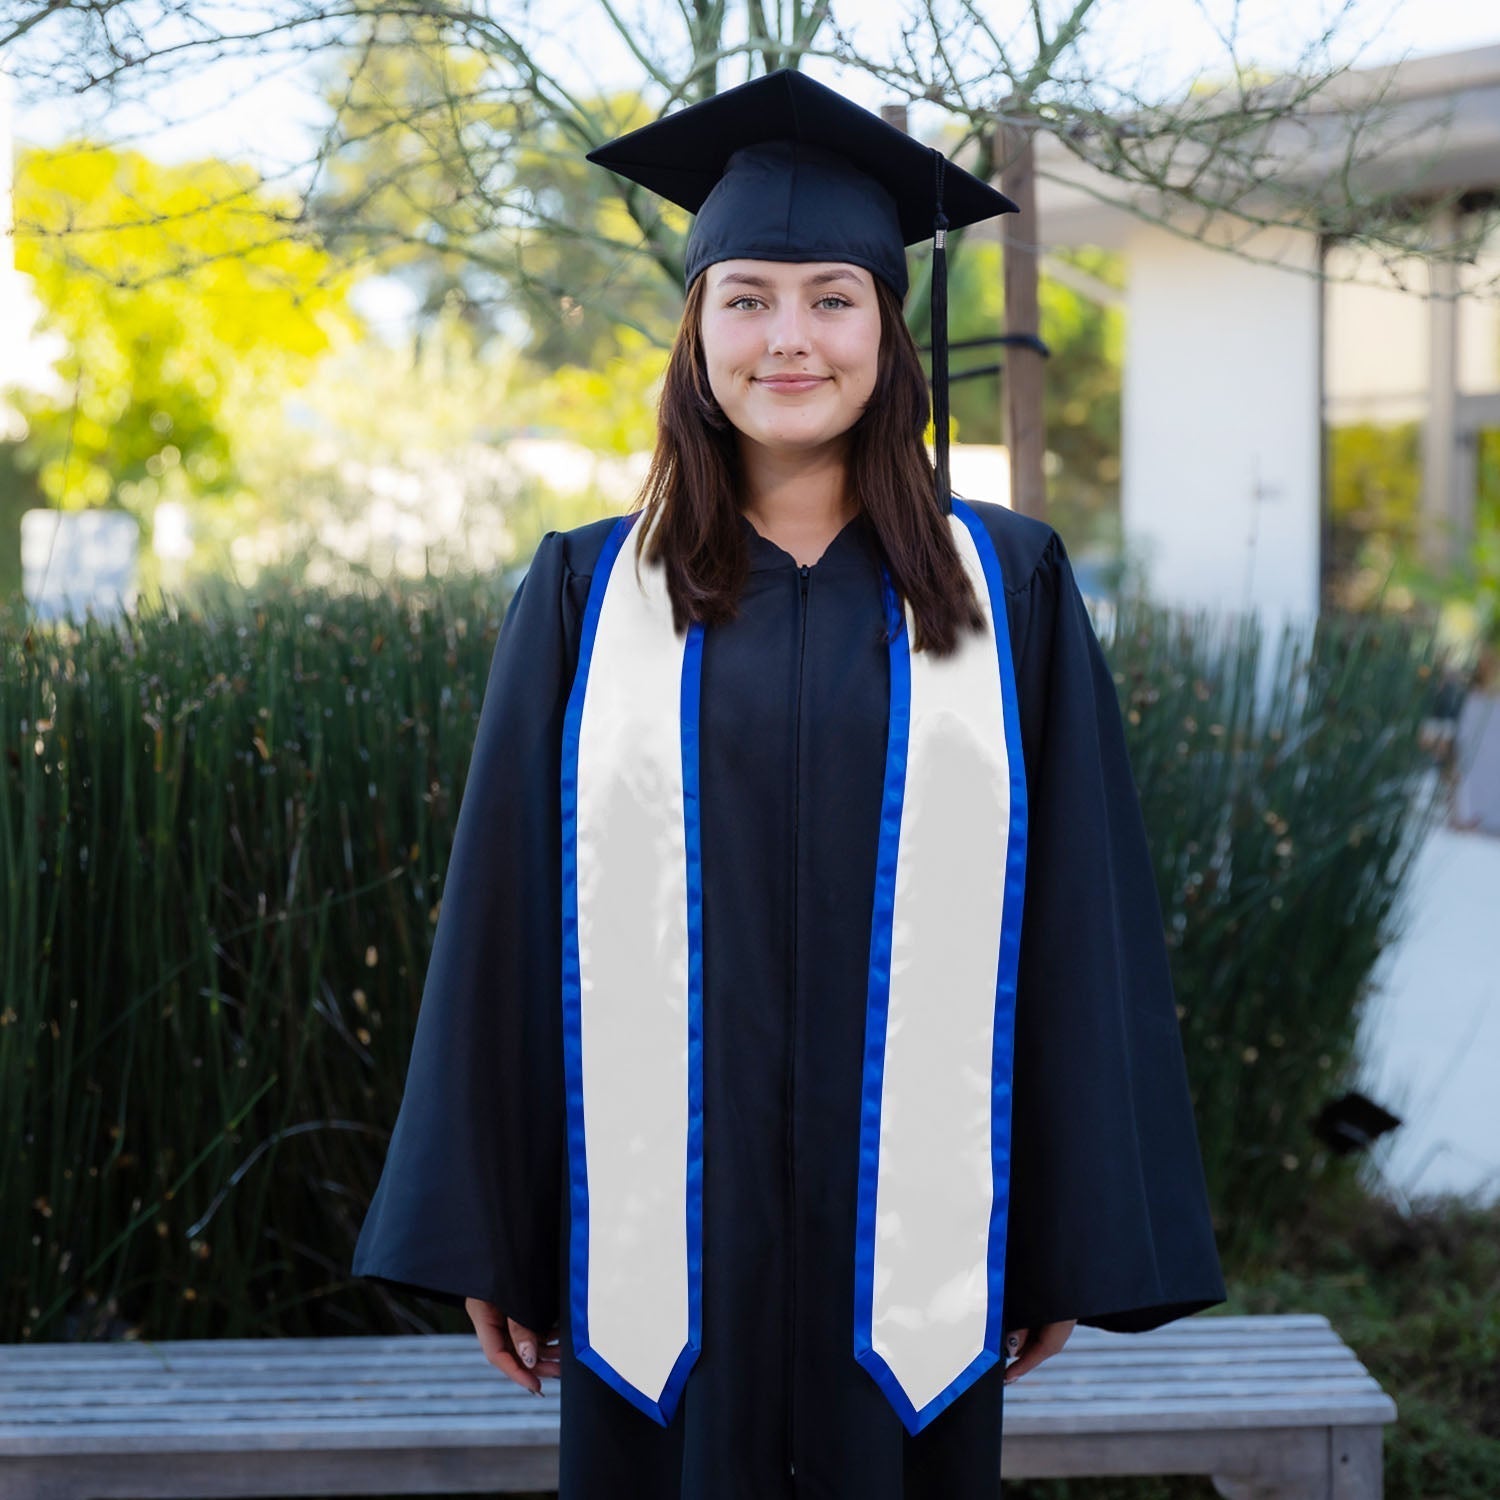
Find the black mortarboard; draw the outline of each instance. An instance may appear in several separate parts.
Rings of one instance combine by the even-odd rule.
[[[939,505],[949,511],[946,266],[945,232],[1018,208],[1008,197],[870,112],[794,69],[781,69],[675,113],[590,151],[586,158],[650,189],[696,216],[688,240],[685,272],[688,287],[708,265],[730,258],[847,262],[868,269],[904,298],[908,285],[904,247],[931,237],[934,241],[932,292],[932,391]]]

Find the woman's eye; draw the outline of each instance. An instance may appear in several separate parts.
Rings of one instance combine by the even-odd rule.
[[[836,309],[853,305],[849,300],[837,294],[828,294],[818,300],[814,305],[820,307],[831,303]],[[732,309],[738,308],[746,304],[760,304],[762,299],[751,294],[743,294],[730,300],[726,306]]]

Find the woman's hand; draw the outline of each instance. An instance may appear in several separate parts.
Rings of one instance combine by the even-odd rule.
[[[1006,1335],[1005,1343],[1006,1353],[1015,1357],[1005,1370],[1004,1384],[1008,1385],[1062,1349],[1076,1326],[1076,1320],[1045,1324],[1035,1330],[1014,1330]]]
[[[544,1341],[533,1331],[509,1318],[494,1304],[475,1298],[466,1298],[465,1309],[473,1324],[486,1359],[516,1383],[541,1396],[541,1376],[560,1377],[559,1328],[555,1326],[548,1332]]]

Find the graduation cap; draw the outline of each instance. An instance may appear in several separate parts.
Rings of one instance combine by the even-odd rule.
[[[843,262],[862,266],[904,297],[909,286],[904,247],[932,237],[932,393],[939,506],[949,512],[946,231],[1018,209],[1011,199],[871,112],[794,69],[780,69],[670,115],[586,153],[588,160],[632,180],[694,214],[685,264],[687,286],[709,265],[730,258]]]

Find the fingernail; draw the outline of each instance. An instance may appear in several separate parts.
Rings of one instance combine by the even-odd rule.
[[[522,1342],[519,1346],[519,1351],[524,1362],[528,1368],[534,1365],[535,1359],[534,1347],[528,1342]]]

